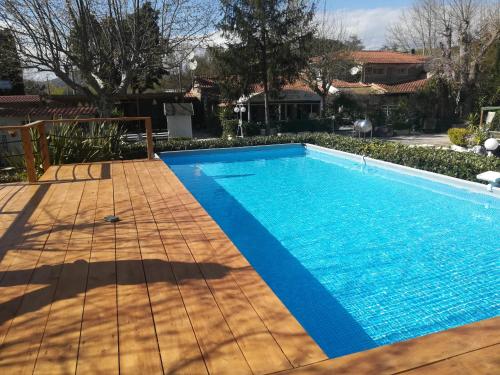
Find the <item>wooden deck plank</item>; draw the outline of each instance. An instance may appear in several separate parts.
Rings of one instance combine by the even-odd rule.
[[[495,375],[499,373],[500,367],[500,344],[499,344],[479,350],[470,352],[451,358],[404,372],[404,374],[411,375],[419,375],[434,374],[445,375],[468,374],[486,374]]]
[[[209,216],[169,169],[165,168],[164,172],[170,185],[171,190],[175,192],[195,222],[199,222],[202,227],[208,229],[205,236],[219,257],[235,271],[235,281],[266,325],[291,363],[296,367],[326,359],[327,357],[319,347],[310,337],[282,303],[236,248],[225,234]]]
[[[61,274],[53,302],[35,367],[35,373],[45,374],[52,373],[75,373],[85,292],[87,284],[87,278],[93,233],[98,186],[98,180],[85,182],[83,194],[76,218]]]
[[[116,214],[120,217],[120,222],[116,226],[116,248],[118,292],[118,316],[120,372],[133,374],[142,373],[154,374],[162,372],[162,364],[157,341],[152,314],[139,247],[136,224],[131,202],[132,197],[128,185],[130,179],[124,171],[134,167],[129,163],[113,163],[112,168],[112,173],[114,184]]]
[[[20,190],[16,190],[13,196],[6,201],[0,210],[0,220],[2,224],[0,230],[0,280],[2,280],[5,271],[9,269],[11,263],[18,255],[15,249],[22,245],[42,248],[40,242],[35,246],[35,240],[40,238],[33,229],[38,217],[41,213],[45,203],[47,202],[50,195],[45,192],[49,189],[33,186],[27,186]],[[37,195],[43,195],[39,201],[33,201]],[[29,237],[31,242],[24,241]]]
[[[153,189],[145,187],[136,175],[134,189],[129,186],[130,192],[134,192],[132,202],[137,224],[139,241],[155,323],[159,346],[165,373],[203,374],[208,373],[190,321],[176,280],[162,241],[150,204],[156,204],[161,197]],[[134,166],[138,175],[144,172],[143,163]]]
[[[228,276],[220,278],[220,265],[227,267],[226,259],[217,255],[192,216],[188,216],[186,222],[185,215],[176,220],[181,211],[174,211],[173,217],[191,252],[210,288],[225,318],[253,372],[258,373],[270,373],[293,367],[276,341],[244,295],[232,276],[232,270],[228,266]],[[154,172],[154,179],[150,177],[143,185],[150,186],[157,180],[160,187],[168,187],[168,189],[163,188],[165,193],[171,192],[167,199],[177,205],[185,205],[179,197],[175,202],[175,193],[165,174],[155,168]],[[154,168],[156,164],[150,164],[149,168]],[[188,208],[184,206],[184,212],[189,212]],[[149,192],[146,196],[150,196]]]
[[[52,228],[28,287],[25,292],[17,315],[14,319],[3,343],[2,354],[5,360],[0,360],[0,367],[8,372],[14,367],[21,373],[33,371],[40,344],[43,334],[61,269],[61,265],[66,253],[71,233],[71,229],[75,219],[83,189],[83,183],[69,184],[63,205]],[[16,357],[13,353],[23,353],[22,358]]]
[[[104,217],[114,213],[113,185],[111,180],[99,180],[96,208],[87,285],[82,322],[77,370],[77,374],[119,374],[118,341],[117,298],[115,251],[115,224],[103,222]]]
[[[243,373],[251,371],[242,352],[229,327],[199,267],[196,267],[196,262],[178,227],[175,219],[171,216],[166,219],[175,225],[168,228],[166,250],[173,267],[174,273],[178,281],[180,290],[208,369],[210,373],[221,374],[238,372]],[[172,214],[172,210],[178,208],[167,205],[162,210],[164,215],[168,213]],[[166,188],[161,185],[157,186],[161,192]],[[164,168],[161,164],[157,163],[153,166]],[[159,178],[155,173],[154,179]],[[171,245],[174,250],[170,251]]]
[[[390,374],[399,373],[474,351],[482,351],[481,348],[486,348],[499,343],[500,331],[500,318],[493,318],[441,332],[353,354],[325,361],[307,366],[294,370],[282,372],[285,374],[293,374],[310,375],[330,373],[341,374]]]
[[[25,224],[21,222],[18,227],[12,228],[6,236],[2,238],[2,251],[6,252],[1,263],[0,280],[0,286],[3,290],[0,297],[0,340],[1,346],[21,303],[31,277],[37,264],[46,240],[55,221],[55,217],[49,219],[44,213],[50,208],[57,215],[63,203],[67,186],[52,186],[42,198],[38,206],[34,209],[33,213],[27,220]],[[25,200],[27,206],[34,204]],[[14,237],[18,238],[17,243],[13,241]],[[12,237],[9,241],[5,237]]]

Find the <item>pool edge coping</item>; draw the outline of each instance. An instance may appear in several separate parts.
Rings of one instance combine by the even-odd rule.
[[[496,198],[500,198],[500,187],[493,187],[491,192],[487,190],[487,185],[450,176],[412,167],[402,165],[373,158],[367,156],[356,154],[346,152],[315,145],[314,144],[304,143],[305,147],[308,148],[338,156],[342,156],[357,162],[363,162],[367,165],[371,165],[377,167],[388,170],[395,170],[398,172],[405,174],[428,179],[440,183],[457,187]]]

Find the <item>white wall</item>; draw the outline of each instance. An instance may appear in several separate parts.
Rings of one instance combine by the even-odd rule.
[[[192,138],[192,127],[191,116],[167,116],[167,125],[169,132],[169,136],[174,138],[177,137],[187,137]]]

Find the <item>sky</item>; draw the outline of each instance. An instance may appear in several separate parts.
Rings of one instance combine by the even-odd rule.
[[[411,4],[413,0],[326,0],[326,11],[341,18],[344,26],[348,28],[349,32],[355,34],[364,42],[365,48],[370,49],[378,49],[384,45],[387,26],[397,21],[403,9]],[[322,12],[325,4],[324,0],[319,0],[318,5],[318,13]]]

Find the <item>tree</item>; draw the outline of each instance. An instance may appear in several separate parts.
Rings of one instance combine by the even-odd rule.
[[[11,31],[7,29],[0,29],[0,81],[4,81],[6,83],[0,86],[0,94],[15,95],[20,95],[24,94],[24,88],[22,71],[20,62],[13,35]]]
[[[302,78],[314,92],[320,96],[321,100],[321,115],[324,116],[326,108],[327,97],[331,94],[333,84],[335,79],[346,80],[350,78],[349,70],[354,66],[349,52],[360,47],[360,43],[359,39],[353,40],[353,36],[347,37],[342,23],[335,19],[327,19],[325,11],[323,19],[318,22],[315,36],[312,42],[312,57],[303,72]]]
[[[462,117],[471,112],[477,87],[479,74],[483,68],[484,62],[488,51],[500,39],[500,8],[497,0],[416,0],[410,10],[403,14],[398,23],[389,28],[389,43],[396,43],[401,50],[417,49],[427,55],[435,57],[432,67],[435,73],[440,75],[446,79],[452,88],[457,111]]]
[[[354,34],[355,35],[350,35],[347,40],[344,41],[344,43],[347,47],[348,49],[352,51],[357,51],[362,50],[366,47],[363,44],[362,40],[356,35]]]
[[[417,0],[412,6],[407,9],[403,10],[398,22],[389,26],[388,30],[387,45],[405,52],[409,52],[413,49],[421,51],[423,55],[430,56],[439,48],[439,23],[437,19],[438,0]]]
[[[208,36],[207,31],[212,23],[212,12],[207,8],[208,4],[193,0],[160,0],[153,3],[142,0],[77,0],[73,1],[57,0],[0,0],[0,19],[12,29],[24,67],[53,73],[75,91],[88,97],[97,105],[102,115],[110,115],[114,96],[126,93],[132,86],[138,91],[150,86],[160,68],[169,69],[179,65],[193,49],[197,48]]]
[[[139,29],[138,34],[143,36],[146,49],[154,52],[144,54],[140,64],[141,68],[133,78],[131,83],[131,87],[134,92],[142,93],[147,89],[151,89],[156,85],[158,85],[163,75],[167,75],[168,71],[163,66],[161,48],[161,37],[159,23],[160,11],[153,8],[151,2],[145,2],[141,7],[136,14],[129,15],[126,21],[134,24],[134,17],[139,20],[138,25]],[[141,48],[138,44],[134,48]]]
[[[271,91],[278,92],[284,83],[294,81],[307,63],[310,51],[310,45],[314,32],[312,21],[314,14],[314,6],[306,0],[221,0],[223,18],[217,26],[227,40],[227,47],[217,54],[217,60],[226,79],[236,83],[242,94],[248,94],[250,87],[255,84],[262,85],[264,97],[265,120],[267,133],[270,129],[269,118],[269,96]]]

